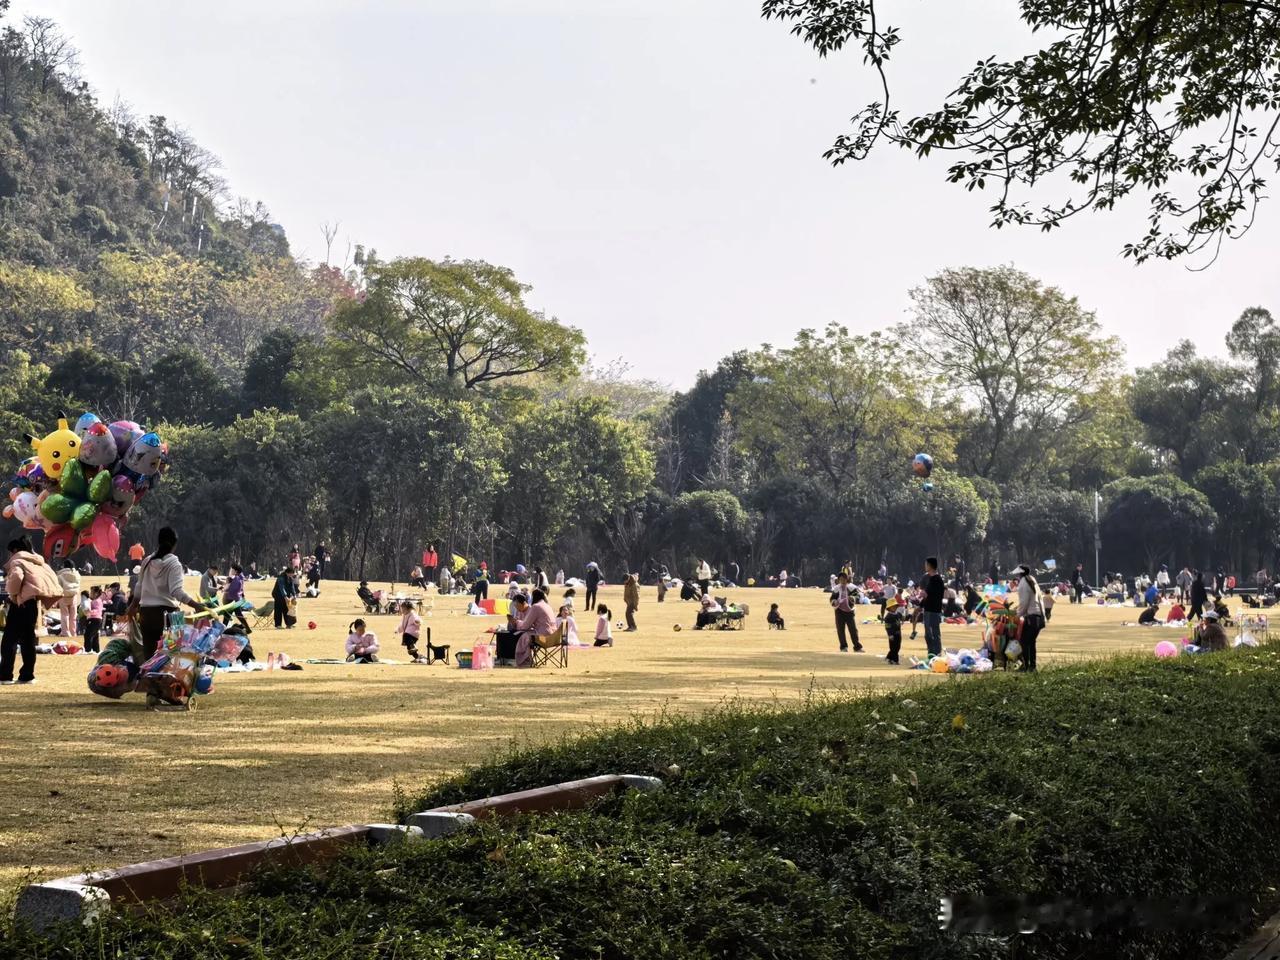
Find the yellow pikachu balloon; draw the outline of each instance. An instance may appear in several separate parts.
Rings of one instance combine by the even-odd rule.
[[[27,435],[46,476],[54,480],[60,479],[65,465],[77,459],[80,441],[76,433],[69,429],[66,418],[59,418],[58,429],[39,440]]]

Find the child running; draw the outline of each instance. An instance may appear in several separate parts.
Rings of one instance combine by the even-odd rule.
[[[611,629],[611,612],[604,603],[597,606],[598,619],[595,634],[594,647],[613,646],[613,639]]]
[[[366,622],[362,619],[356,619],[349,627],[349,635],[346,641],[347,660],[351,662],[364,663],[374,663],[378,661],[376,655],[380,647],[375,633],[366,630]]]
[[[402,644],[414,662],[428,662],[419,653],[417,645],[420,638],[421,626],[421,618],[410,601],[404,601],[401,606],[402,619],[396,631],[402,635]]]

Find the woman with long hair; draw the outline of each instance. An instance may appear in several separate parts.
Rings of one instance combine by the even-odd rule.
[[[1041,590],[1037,581],[1026,564],[1022,564],[1013,570],[1013,574],[1018,580],[1018,592],[1019,640],[1022,650],[1022,665],[1020,669],[1025,672],[1036,672],[1037,637],[1046,624]]]
[[[202,610],[206,607],[200,600],[189,595],[184,589],[183,580],[184,566],[174,551],[177,541],[177,534],[171,527],[163,527],[157,534],[157,550],[143,560],[137,581],[135,600],[138,606],[139,625],[144,653],[144,661],[154,654],[164,633],[167,617],[184,604],[195,610]]]

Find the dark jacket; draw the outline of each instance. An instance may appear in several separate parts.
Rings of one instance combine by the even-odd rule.
[[[943,608],[943,598],[945,591],[945,583],[941,574],[935,573],[926,576],[924,583],[925,596],[922,603],[921,608],[925,613],[941,613]]]
[[[1202,577],[1197,577],[1192,583],[1190,590],[1190,602],[1194,605],[1198,604],[1202,605],[1206,603],[1208,598],[1207,593],[1207,589]]]
[[[297,593],[296,587],[292,576],[288,574],[282,573],[276,578],[272,593],[276,598],[288,598],[295,597]]]

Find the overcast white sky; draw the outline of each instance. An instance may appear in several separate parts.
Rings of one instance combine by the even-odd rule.
[[[1144,206],[1076,222],[1053,235],[988,228],[987,197],[944,183],[945,158],[920,162],[895,148],[864,164],[832,169],[820,155],[876,88],[853,54],[824,63],[778,24],[761,21],[756,0],[221,0],[217,5],[148,0],[19,0],[14,11],[56,18],[81,47],[84,73],[106,104],[118,93],[142,115],[160,113],[185,127],[220,158],[233,191],[268,204],[300,255],[323,260],[322,222],[340,220],[341,238],[375,247],[381,255],[482,258],[509,266],[533,288],[533,303],[585,331],[596,358],[628,360],[634,374],[684,387],[731,349],[788,342],[796,330],[838,321],[862,332],[903,319],[909,289],[943,266],[1013,264],[1075,295],[1126,343],[1131,364],[1150,363],[1183,336],[1218,354],[1226,328],[1245,306],[1279,306],[1280,199],[1265,207],[1259,225],[1202,274],[1169,263],[1133,267],[1118,252],[1142,231]],[[905,38],[893,68],[896,98],[905,112],[930,107],[973,60],[1024,46],[1013,0],[909,0],[898,5]]]

